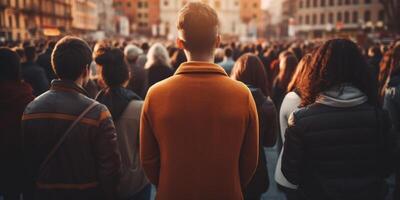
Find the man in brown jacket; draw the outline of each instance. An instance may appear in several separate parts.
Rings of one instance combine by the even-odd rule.
[[[26,190],[24,194],[24,199],[45,200],[114,200],[121,168],[121,161],[118,149],[116,131],[109,111],[107,107],[87,97],[87,93],[81,86],[88,82],[89,72],[89,65],[92,61],[91,50],[87,43],[76,37],[65,37],[58,42],[52,54],[53,68],[60,79],[52,81],[50,90],[37,98],[26,107],[22,119],[24,158],[24,162],[26,170]],[[88,108],[92,108],[73,128],[66,137],[62,140],[69,126]],[[59,147],[55,149],[55,147],[61,141]]]
[[[251,179],[257,166],[258,154],[258,123],[256,106],[249,90],[246,86],[229,78],[222,67],[212,63],[214,58],[214,50],[219,45],[220,39],[218,32],[218,18],[216,12],[206,4],[200,3],[188,3],[179,13],[178,29],[180,34],[176,45],[184,49],[189,62],[182,64],[178,69],[174,76],[155,85],[149,90],[144,105],[141,120],[141,141],[140,150],[142,163],[146,174],[152,183],[157,186],[157,200],[243,200],[242,192]]]

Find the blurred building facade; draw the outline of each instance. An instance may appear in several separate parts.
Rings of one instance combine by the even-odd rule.
[[[72,25],[71,0],[0,0],[0,40],[21,40],[32,39],[45,36],[57,36],[69,31]]]
[[[288,31],[293,35],[301,35],[315,37],[322,37],[326,35],[341,33],[355,34],[358,32],[368,32],[380,29],[385,29],[385,12],[379,0],[286,0],[287,13],[293,12],[295,15],[287,15],[284,10],[283,14],[287,16],[288,26]]]
[[[72,7],[72,17],[73,19],[72,24],[73,32],[76,34],[85,34],[93,32],[97,30],[98,30],[98,20],[97,5],[94,0],[72,0],[71,9]]]
[[[266,21],[268,17],[265,12],[261,9],[261,0],[240,0],[240,17],[242,21],[242,22],[246,24],[247,34],[250,37],[256,37],[261,36],[264,34],[266,25]]]
[[[261,6],[261,0],[202,0],[203,2],[208,4],[214,8],[217,12],[221,21],[221,33],[226,36],[232,36],[245,37],[252,36],[257,37],[261,32],[265,30],[265,19],[266,17],[262,11]],[[160,0],[160,35],[166,36],[171,39],[176,36],[177,32],[176,28],[177,14],[182,7],[191,0]]]
[[[104,32],[105,36],[111,36],[115,34],[116,30],[116,25],[117,21],[115,19],[115,13],[113,7],[113,0],[96,0],[98,20],[98,30],[100,30]]]
[[[153,31],[153,27],[157,27],[160,21],[160,0],[114,0],[114,7],[116,14],[120,16],[124,16],[128,17],[130,26],[130,32],[133,33],[148,35],[149,36]]]

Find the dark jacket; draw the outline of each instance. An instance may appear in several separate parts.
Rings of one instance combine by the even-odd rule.
[[[27,83],[8,82],[0,83],[0,150],[0,193],[18,192],[22,192],[22,189],[20,185],[22,178],[22,137],[20,133],[21,119],[24,110],[27,104],[33,100],[34,96],[33,96],[31,87]]]
[[[33,89],[33,95],[38,96],[48,90],[49,86],[49,82],[45,72],[40,66],[33,62],[26,62],[21,65],[22,79],[23,77],[24,81],[31,85]]]
[[[283,101],[283,100],[287,93],[287,89],[283,87],[278,78],[276,78],[273,83],[272,92],[272,99],[274,103],[275,104],[277,109],[280,110],[281,105]]]
[[[246,189],[245,195],[245,199],[259,199],[262,194],[266,192],[269,186],[269,177],[268,173],[266,157],[264,147],[273,147],[276,141],[277,131],[277,114],[276,109],[271,99],[265,96],[260,89],[248,86],[256,103],[258,115],[259,123],[259,156],[258,165],[255,173],[251,181]]]
[[[149,88],[156,83],[165,79],[173,75],[173,71],[170,67],[160,64],[154,64],[148,68],[147,71],[147,87]]]
[[[57,78],[57,77],[52,67],[51,60],[51,56],[53,49],[49,48],[45,50],[45,52],[39,55],[37,60],[37,64],[41,66],[44,70],[46,74],[47,79],[51,81],[52,80]]]
[[[141,100],[141,98],[136,94],[130,90],[126,89],[122,87],[115,87],[113,88],[107,88],[100,91],[96,98],[96,100],[105,105],[109,110],[114,121],[118,121],[118,120],[125,110],[129,103],[133,100]]]
[[[396,143],[398,147],[400,143],[399,137],[400,139],[400,74],[399,76],[391,77],[387,87],[385,91],[384,101],[383,108],[388,112],[391,119],[393,133],[396,135]],[[395,154],[399,155],[399,149],[396,149],[397,153]]]
[[[384,179],[388,174],[391,146],[389,132],[390,125],[387,114],[365,102],[358,105],[346,107],[338,107],[317,103],[311,105],[294,112],[289,120],[289,126],[286,131],[282,165],[282,172],[291,183],[299,185],[298,193],[299,199],[316,200],[379,200],[384,199],[385,188]]]
[[[27,172],[27,184],[29,192],[33,192],[35,199],[86,199],[113,199],[120,172],[120,156],[117,145],[116,131],[109,111],[104,105],[99,104],[90,111],[73,130],[49,162],[42,178],[38,180],[39,167],[53,147],[71,124],[94,100],[87,97],[86,91],[71,81],[54,80],[50,90],[30,103],[24,112],[22,125],[24,140],[24,159]]]
[[[395,199],[400,198],[400,75],[396,75],[398,76],[391,77],[385,92],[383,108],[389,113],[391,119],[392,127],[392,131],[394,135],[396,147],[394,153],[396,163],[395,164],[396,180],[395,195]]]

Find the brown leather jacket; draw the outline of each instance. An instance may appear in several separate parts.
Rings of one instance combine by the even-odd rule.
[[[69,81],[56,80],[52,82],[51,89],[31,102],[27,107],[22,118],[22,125],[24,140],[24,159],[26,171],[26,181],[27,191],[25,195],[29,199],[114,199],[116,187],[119,178],[121,161],[117,145],[117,140],[115,128],[109,112],[104,105],[99,104],[90,111],[73,130],[48,163],[47,168],[39,180],[38,176],[40,165],[54,146],[70,125],[94,100],[87,97],[86,91],[74,83]]]

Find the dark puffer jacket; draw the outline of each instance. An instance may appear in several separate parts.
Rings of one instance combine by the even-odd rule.
[[[299,185],[298,193],[299,199],[316,200],[384,200],[385,187],[384,178],[388,173],[389,162],[392,149],[389,134],[390,126],[388,116],[383,112],[366,103],[352,107],[334,107],[315,103],[307,107],[295,112],[289,121],[289,126],[286,132],[285,150],[283,156],[282,171],[289,181]]]
[[[87,97],[84,90],[73,82],[57,80],[53,82],[50,90],[36,99],[28,105],[24,113],[22,126],[24,139],[24,158],[27,171],[27,180],[28,192],[26,196],[41,200],[52,199],[60,200],[65,199],[89,200],[93,199],[113,199],[115,194],[116,186],[119,178],[121,161],[117,143],[116,131],[110,114],[107,108],[101,104],[96,105],[80,122],[73,130],[49,162],[43,176],[38,180],[39,169],[42,162],[70,125],[94,100]]]
[[[400,75],[398,75],[390,78],[388,85],[385,91],[384,102],[383,108],[388,111],[391,119],[392,125],[392,131],[395,136],[396,149],[394,153],[396,157],[395,158],[396,164],[395,162],[396,185],[394,195],[395,195],[394,199],[400,199]]]

